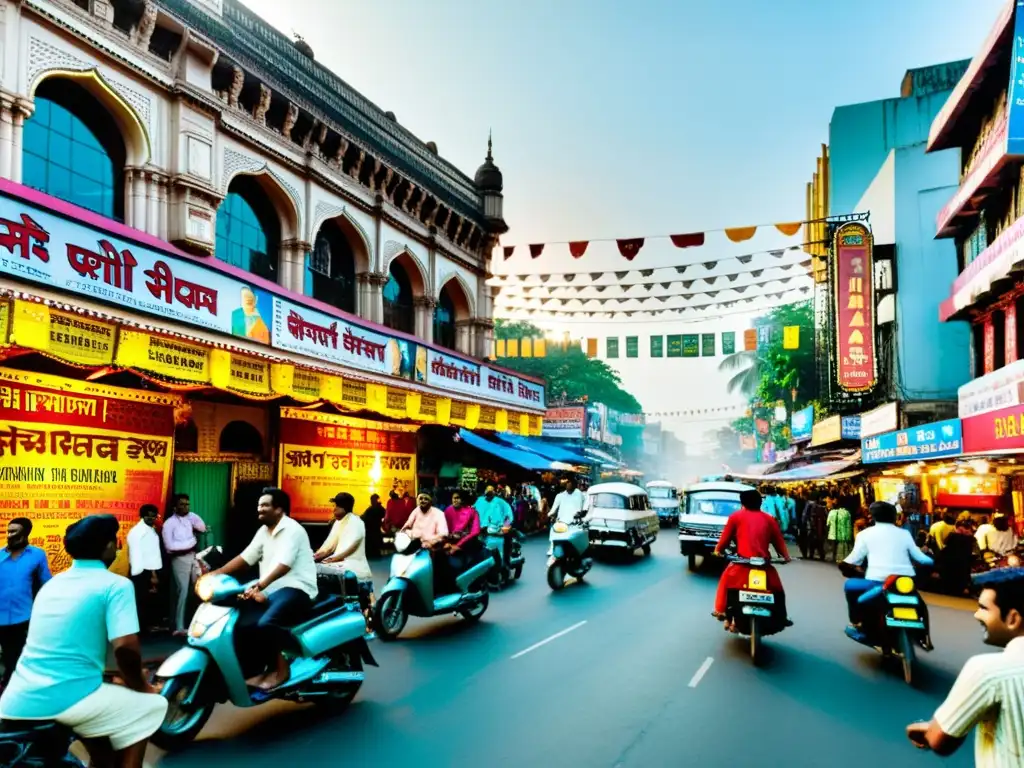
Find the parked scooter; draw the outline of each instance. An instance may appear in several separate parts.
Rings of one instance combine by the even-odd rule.
[[[726,625],[735,627],[736,634],[749,638],[751,660],[756,666],[762,662],[762,638],[779,633],[788,626],[787,617],[776,601],[776,596],[770,589],[765,566],[786,563],[782,560],[767,560],[763,558],[745,558],[731,555],[727,560],[746,567],[744,588],[731,588],[727,589]]]
[[[858,599],[864,613],[864,619],[859,630],[853,627],[846,627],[846,635],[858,643],[875,649],[886,658],[899,658],[902,664],[905,682],[912,685],[914,661],[916,657],[915,646],[926,651],[932,650],[927,609],[912,577],[892,575],[882,584],[861,595]],[[848,567],[841,569],[848,577],[853,571]]]
[[[522,534],[509,526],[504,526],[499,534],[486,534],[485,542],[487,547],[497,553],[499,565],[488,573],[488,586],[495,591],[503,589],[515,581],[521,578],[525,562],[525,557],[522,552]]]
[[[586,511],[580,511],[571,523],[557,521],[553,523],[550,539],[552,548],[552,553],[548,561],[547,578],[549,587],[556,592],[564,587],[566,576],[570,575],[580,581],[593,565],[593,558],[587,556],[589,545],[589,524],[585,519]]]
[[[285,651],[290,661],[290,679],[270,692],[248,688],[236,651],[234,631],[239,615],[238,599],[255,581],[244,585],[228,575],[206,575],[196,584],[196,592],[203,602],[193,618],[188,633],[188,645],[165,660],[156,674],[156,681],[168,703],[167,715],[159,730],[150,739],[161,749],[172,750],[190,743],[202,729],[217,703],[228,701],[238,707],[252,707],[270,700],[309,701],[343,709],[352,701],[364,681],[363,663],[378,666],[365,642],[368,628],[360,606],[358,581],[353,573],[347,571],[344,582],[344,594],[320,594],[307,619],[292,629],[293,647]]]
[[[498,555],[484,547],[481,551],[481,559],[455,578],[457,592],[435,595],[434,567],[430,551],[422,548],[420,541],[401,531],[395,535],[395,554],[392,559],[389,580],[382,590],[374,610],[374,627],[380,640],[393,641],[402,633],[409,616],[429,618],[454,612],[469,621],[479,620],[489,605],[487,578],[489,572],[498,565]]]
[[[9,720],[0,722],[0,766],[14,768],[84,768],[85,764],[69,751],[69,747],[76,738],[70,729],[53,721],[39,721]]]

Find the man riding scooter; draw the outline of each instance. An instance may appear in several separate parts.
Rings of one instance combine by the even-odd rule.
[[[714,553],[719,556],[735,541],[737,556],[746,559],[763,559],[766,563],[762,567],[767,573],[768,590],[775,594],[775,604],[782,616],[787,616],[786,626],[792,626],[786,610],[785,595],[781,581],[776,570],[768,562],[771,558],[770,547],[774,547],[787,564],[791,560],[778,522],[770,515],[761,510],[762,496],[758,491],[751,489],[740,493],[741,509],[729,516]],[[746,586],[748,566],[731,562],[722,574],[717,590],[713,617],[725,622],[729,588],[740,589]],[[734,622],[724,627],[731,632],[735,629]]]

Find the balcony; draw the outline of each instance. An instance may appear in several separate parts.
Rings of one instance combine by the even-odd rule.
[[[1005,117],[999,127],[991,132],[957,191],[952,198],[941,210],[936,218],[937,238],[951,238],[963,224],[979,213],[982,204],[987,195],[1000,186],[1000,174],[1010,158],[1007,151],[1007,141],[1008,129]]]
[[[1024,267],[1024,215],[1003,232],[963,270],[954,282],[951,294],[940,306],[940,321],[963,319],[964,311],[975,305],[988,304],[1002,294],[1012,278],[1014,272]]]

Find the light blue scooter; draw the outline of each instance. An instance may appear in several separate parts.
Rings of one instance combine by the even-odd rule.
[[[419,540],[412,539],[403,531],[395,535],[396,554],[392,558],[390,578],[382,590],[374,611],[374,629],[381,640],[390,641],[398,638],[410,616],[429,618],[444,614],[455,613],[470,621],[476,621],[483,615],[489,604],[489,594],[486,580],[490,571],[498,566],[496,553],[491,552],[455,578],[457,592],[435,596],[433,564],[430,551],[422,548]]]
[[[585,519],[586,511],[581,511],[571,523],[557,521],[553,523],[550,537],[552,549],[548,562],[547,580],[550,588],[556,592],[564,587],[566,576],[570,575],[580,581],[593,565],[593,559],[587,556],[589,545],[589,524]]]
[[[377,666],[366,642],[367,624],[359,603],[358,581],[353,573],[345,574],[345,595],[329,595],[317,601],[308,619],[291,630],[294,646],[285,653],[290,659],[290,680],[269,692],[249,688],[236,653],[234,631],[239,615],[238,599],[253,582],[242,584],[229,575],[203,576],[196,585],[196,592],[203,601],[192,620],[188,633],[188,644],[165,660],[156,673],[156,684],[162,684],[161,693],[168,701],[168,710],[160,729],[150,737],[154,744],[168,751],[185,746],[199,734],[217,703],[228,701],[238,707],[251,707],[271,700],[310,701],[343,708],[354,698],[364,679],[363,662]]]

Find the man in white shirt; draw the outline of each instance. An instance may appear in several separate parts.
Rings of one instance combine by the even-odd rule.
[[[334,507],[334,523],[327,539],[314,556],[314,560],[319,564],[318,568],[327,568],[340,575],[349,570],[361,581],[371,580],[372,575],[365,551],[366,528],[362,519],[353,513],[355,499],[350,493],[342,492],[330,500]]]
[[[163,565],[159,534],[154,530],[159,511],[154,504],[145,504],[140,509],[140,520],[127,535],[127,543],[131,580],[134,587],[136,604],[141,630],[153,629],[156,625],[156,615],[154,610],[159,587],[159,580]]]
[[[1018,541],[1016,535],[1010,526],[1008,516],[1003,513],[997,513],[994,517],[992,523],[986,523],[980,526],[976,534],[979,547],[982,553],[989,552],[1001,557],[1011,552],[1016,548]]]
[[[948,756],[957,751],[973,728],[977,727],[975,742],[975,765],[979,768],[1014,768],[1024,765],[1024,633],[1024,568],[1002,568],[978,575],[974,581],[982,589],[975,617],[985,629],[984,643],[1003,648],[1004,652],[976,655],[968,660],[943,704],[936,711],[931,721],[914,723],[907,727],[907,735],[917,747],[934,751],[939,756]]]
[[[577,513],[583,509],[585,502],[585,495],[578,489],[575,478],[570,476],[566,481],[564,490],[557,495],[549,515],[561,522],[569,523],[573,521]]]
[[[316,566],[306,530],[290,517],[290,496],[279,488],[264,488],[258,503],[258,518],[262,525],[247,548],[214,574],[231,574],[259,564],[259,581],[242,595],[247,602],[236,626],[247,636],[238,646],[258,653],[262,662],[269,661],[270,671],[247,681],[249,685],[268,691],[287,682],[290,676],[290,669],[283,655],[291,629],[308,614],[317,595]]]
[[[856,628],[861,622],[861,607],[858,602],[859,597],[871,589],[883,583],[890,575],[915,576],[914,563],[931,566],[934,562],[919,549],[908,531],[895,526],[896,508],[890,502],[879,501],[872,503],[869,510],[876,524],[865,529],[856,537],[853,550],[843,562],[857,566],[862,565],[865,559],[869,562],[864,579],[848,579],[844,586],[851,624]]]

